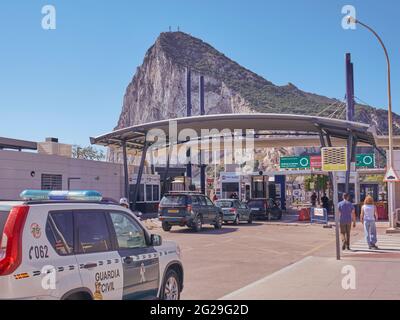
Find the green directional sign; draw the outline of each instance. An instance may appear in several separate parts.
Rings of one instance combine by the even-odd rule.
[[[293,156],[289,157],[280,157],[280,168],[283,169],[309,169],[310,167],[310,157],[308,156]]]
[[[375,154],[371,154],[357,154],[356,157],[356,167],[374,168],[375,166]]]

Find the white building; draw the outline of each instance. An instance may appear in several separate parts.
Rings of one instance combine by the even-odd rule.
[[[71,158],[72,146],[58,143],[57,139],[46,139],[46,142],[40,143],[10,139],[0,138],[0,199],[19,199],[19,194],[25,189],[91,189],[96,190],[102,193],[103,197],[108,197],[118,200],[124,193],[124,183],[123,168],[122,164]],[[25,149],[38,150],[38,152],[21,151]],[[129,170],[133,172],[133,166]],[[13,150],[3,150],[5,149],[15,149]]]

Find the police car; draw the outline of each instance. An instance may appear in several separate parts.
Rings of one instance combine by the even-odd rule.
[[[155,299],[178,300],[183,287],[183,270],[179,246],[173,242],[163,241],[159,235],[149,234],[145,227],[131,211],[115,204],[103,203],[101,195],[95,191],[53,191],[27,190],[20,194],[23,201],[0,201],[0,299],[53,299],[80,300],[93,299],[97,300],[108,299]]]

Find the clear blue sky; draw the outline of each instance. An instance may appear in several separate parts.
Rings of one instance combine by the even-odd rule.
[[[357,17],[375,28],[383,37],[392,58],[394,111],[400,112],[400,69],[399,20],[400,4],[398,0],[375,1],[371,0],[324,1],[310,0],[249,0],[245,1],[225,0],[201,0],[92,1],[54,0],[40,1],[2,0],[0,6],[0,136],[41,141],[47,136],[59,137],[63,142],[88,145],[88,137],[110,131],[116,124],[121,109],[124,92],[136,69],[142,62],[145,53],[155,40],[160,32],[180,26],[181,30],[203,39],[234,60],[278,85],[292,82],[301,89],[331,97],[342,98],[345,92],[344,73],[344,54],[351,51],[355,65],[356,95],[372,105],[387,108],[386,91],[385,62],[382,50],[371,34],[360,27],[355,31],[343,30],[341,26],[341,7],[350,3],[357,8]],[[41,28],[41,7],[47,4],[55,5],[57,12],[57,30],[46,31]]]

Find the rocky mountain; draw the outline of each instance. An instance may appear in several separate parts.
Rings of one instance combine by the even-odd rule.
[[[147,52],[141,66],[137,68],[136,72],[131,82],[128,86],[124,97],[122,111],[116,128],[121,128],[140,123],[185,116],[186,112],[186,67],[190,67],[192,71],[192,97],[193,115],[199,114],[198,91],[198,75],[205,75],[205,102],[207,114],[254,112],[303,114],[329,116],[343,102],[300,90],[293,84],[278,86],[236,63],[214,48],[201,40],[182,32],[168,32],[160,34],[155,43]],[[387,111],[364,105],[356,105],[356,121],[372,124],[376,125],[378,133],[387,134]],[[394,119],[395,131],[400,131],[400,117],[395,114]],[[332,116],[344,118],[344,113],[340,110]]]

